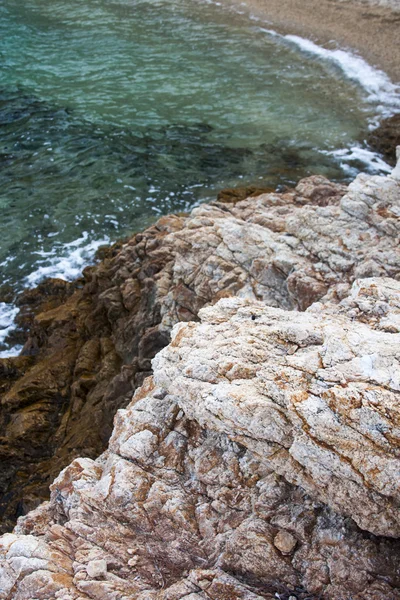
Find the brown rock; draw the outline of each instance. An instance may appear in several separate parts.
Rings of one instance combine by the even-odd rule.
[[[301,181],[294,190],[281,193],[266,193],[234,203],[214,203],[198,207],[188,216],[164,216],[152,227],[104,253],[104,262],[85,270],[82,278],[73,284],[53,280],[23,294],[20,300],[22,329],[29,332],[22,358],[0,360],[0,428],[0,511],[4,529],[10,528],[17,517],[47,497],[48,485],[65,465],[78,456],[97,457],[107,444],[115,411],[129,402],[133,392],[151,372],[151,359],[169,340],[172,327],[179,321],[194,321],[201,308],[222,298],[237,295],[281,308],[303,310],[329,292],[336,302],[345,295],[356,277],[384,276],[399,277],[400,267],[398,211],[399,184],[389,178],[361,176],[347,189],[318,176]],[[174,440],[168,440],[165,450],[176,469],[182,469],[182,455]],[[250,378],[250,370],[237,366],[235,370]],[[236,375],[226,367],[227,377]]]
[[[399,341],[386,329],[389,322],[400,331],[400,283],[388,277],[357,281],[339,305],[333,301],[315,304],[305,314],[268,307],[259,302],[229,297],[200,311],[201,323],[180,323],[173,331],[173,342],[159,353],[154,362],[154,375],[138,390],[127,408],[118,411],[108,449],[96,461],[79,457],[60,473],[51,486],[51,500],[20,519],[13,533],[0,537],[0,596],[8,600],[114,600],[255,600],[294,597],[298,600],[400,600],[399,490],[398,413],[399,380],[392,366],[397,359]],[[233,375],[235,364],[252,366],[246,379]],[[392,538],[376,535],[370,531],[386,528]],[[351,516],[362,521],[362,530]]]
[[[367,138],[368,143],[376,150],[382,154],[387,162],[392,165],[395,165],[396,161],[396,147],[400,145],[400,112],[390,117],[382,120],[379,126],[375,130],[371,131]]]
[[[296,538],[288,532],[284,530],[280,530],[276,535],[274,539],[274,544],[276,548],[286,555],[291,554],[296,546],[297,542]]]
[[[217,198],[218,202],[227,203],[233,203],[233,204],[250,197],[254,197],[258,196],[262,194],[274,192],[274,189],[272,188],[259,187],[254,185],[249,186],[234,188],[227,188],[222,190],[218,193]]]

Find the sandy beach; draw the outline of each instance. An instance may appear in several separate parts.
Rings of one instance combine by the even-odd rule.
[[[244,9],[270,23],[279,32],[304,36],[328,48],[332,48],[339,45],[356,51],[372,65],[386,71],[395,83],[400,83],[400,0],[363,1],[356,0],[246,0],[224,0]]]

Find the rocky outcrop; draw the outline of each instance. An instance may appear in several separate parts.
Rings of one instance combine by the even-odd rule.
[[[176,326],[171,344],[154,358],[155,381],[173,397],[188,417],[202,426],[223,433],[262,459],[275,472],[339,512],[353,518],[361,528],[379,535],[400,537],[400,456],[399,452],[400,346],[400,282],[385,278],[357,280],[350,296],[338,306],[314,304],[307,312],[296,314],[237,299],[229,299],[202,311],[202,325],[182,324]]]
[[[400,113],[399,113],[382,120],[379,126],[370,132],[367,139],[368,143],[375,149],[382,154],[389,163],[394,165],[396,162],[396,147],[400,145]]]
[[[226,298],[200,311],[201,323],[180,323],[173,330],[171,343],[153,360],[154,377],[146,379],[128,407],[117,414],[108,450],[95,461],[79,457],[51,485],[51,500],[20,520],[14,532],[1,537],[0,598],[80,600],[86,599],[193,600],[320,598],[335,600],[391,600],[400,599],[399,484],[399,430],[400,282],[387,278],[357,280],[345,300],[314,303],[305,313],[274,308],[252,299]]]
[[[19,516],[46,498],[48,485],[65,465],[78,455],[94,458],[105,448],[111,431],[112,417],[116,410],[128,403],[134,391],[151,372],[151,358],[169,342],[171,329],[176,323],[196,320],[199,309],[224,297],[234,296],[260,301],[272,307],[302,311],[328,294],[334,303],[347,295],[353,280],[362,277],[398,277],[400,272],[399,229],[399,185],[396,179],[361,175],[348,188],[328,181],[322,177],[311,177],[300,182],[295,189],[279,193],[265,193],[243,200],[229,192],[218,202],[198,207],[188,216],[163,216],[156,224],[125,243],[110,250],[99,265],[86,270],[82,279],[71,285],[52,281],[39,298],[36,292],[27,293],[21,300],[23,325],[30,330],[22,357],[0,360],[1,422],[0,456],[1,511],[5,530]]]

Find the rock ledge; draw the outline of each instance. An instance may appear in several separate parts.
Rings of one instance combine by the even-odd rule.
[[[216,203],[196,208],[189,217],[167,217],[114,252],[107,262],[87,272],[83,283],[33,315],[28,350],[36,347],[6,390],[2,405],[13,451],[17,452],[21,423],[36,425],[25,416],[27,405],[34,416],[38,407],[28,399],[51,355],[54,390],[62,382],[65,398],[72,398],[55,437],[56,465],[87,446],[89,455],[99,447],[97,425],[109,412],[131,400],[127,407],[118,411],[108,449],[98,458],[76,458],[51,484],[51,499],[20,519],[14,531],[0,538],[0,599],[5,600],[134,600],[255,600],[259,598],[349,600],[400,600],[400,455],[400,362],[400,184],[395,171],[391,178],[360,176],[346,189],[319,178],[309,178],[285,194],[268,193],[233,203]],[[63,379],[66,348],[70,348],[69,380]]]

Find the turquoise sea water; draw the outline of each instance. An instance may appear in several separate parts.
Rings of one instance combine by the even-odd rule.
[[[311,53],[285,37],[272,35],[256,22],[212,4],[191,0],[24,0],[0,0],[0,334],[8,325],[13,306],[2,302],[2,290],[19,290],[25,285],[33,285],[46,276],[75,277],[100,245],[144,227],[161,214],[188,210],[197,203],[214,197],[220,188],[254,182],[274,187],[293,183],[306,174],[320,173],[337,180],[344,180],[366,166],[353,153],[347,162],[334,156],[337,150],[362,146],[369,123],[378,113],[379,99],[374,99],[360,82],[349,78],[336,62]]]

